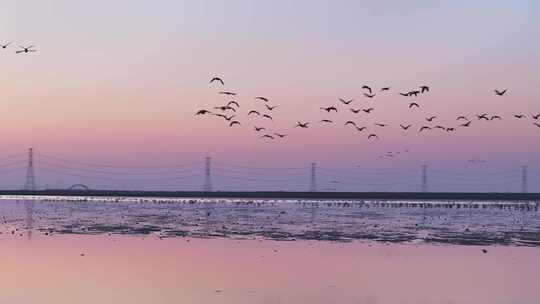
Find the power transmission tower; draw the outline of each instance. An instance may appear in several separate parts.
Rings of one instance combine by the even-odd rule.
[[[310,192],[317,192],[317,176],[316,163],[311,163],[310,176]]]
[[[528,193],[528,166],[523,164],[522,169],[521,188],[521,192],[524,193]]]
[[[26,177],[25,190],[34,191],[36,190],[35,177],[34,171],[33,152],[33,148],[29,148],[28,157],[28,161],[27,172]]]
[[[422,184],[421,188],[422,192],[427,192],[427,165],[422,165]]]
[[[206,157],[205,160],[205,178],[203,186],[203,191],[206,192],[212,192],[212,188],[211,171],[211,157]]]

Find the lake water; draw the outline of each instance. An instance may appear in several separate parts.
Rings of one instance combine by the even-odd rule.
[[[8,197],[0,201],[0,303],[315,303],[442,303],[526,303],[540,303],[540,221],[538,204],[445,202],[403,202],[227,200],[109,198],[105,199],[71,198],[24,198]]]

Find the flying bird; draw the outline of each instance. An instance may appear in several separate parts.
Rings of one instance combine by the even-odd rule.
[[[374,123],[374,125],[381,127],[385,127],[389,125],[386,124],[378,123]]]
[[[200,110],[194,115],[200,115],[211,114],[211,112],[207,110],[203,109],[204,110]]]
[[[496,95],[501,96],[503,96],[507,91],[506,89],[502,91],[500,91],[496,89],[494,91]]]
[[[217,106],[219,107],[214,107],[214,109],[218,109],[222,111],[231,110],[235,112],[236,112],[236,109],[230,106]]]
[[[418,93],[419,95],[420,91],[415,90],[413,91],[412,91],[408,93],[410,97],[411,96],[414,95],[416,97],[418,97]]]
[[[464,116],[459,116],[459,118],[458,116],[456,120],[464,120],[468,121],[468,118]]]
[[[337,108],[333,106],[329,106],[331,107],[321,107],[320,109],[327,111],[328,113],[332,111],[335,111],[337,114]]]
[[[375,138],[375,139],[379,139],[379,137],[375,134],[369,134],[368,137],[368,139]]]
[[[369,108],[367,109],[363,109],[362,111],[369,114],[371,112],[376,109],[372,108]]]
[[[362,86],[362,89],[368,90],[370,94],[372,94],[372,90],[371,87],[370,87],[366,85]]]
[[[287,136],[287,134],[274,133],[274,135],[279,136],[277,137],[283,138]]]
[[[538,127],[540,127],[540,124],[536,122],[534,122],[532,123]]]
[[[294,127],[307,128],[308,128],[310,123],[308,122],[303,123],[301,122],[297,122],[297,125]]]
[[[260,137],[263,138],[268,138],[273,140],[275,138],[272,136],[267,134]]]
[[[527,117],[525,115],[521,114],[517,114],[513,116],[516,118],[521,119]]]
[[[229,123],[229,127],[231,127],[235,125],[240,125],[242,124],[238,121],[233,121]]]
[[[427,86],[420,86],[421,92],[422,94],[426,92],[429,92],[430,88]]]
[[[502,120],[502,118],[501,117],[497,115],[493,115],[490,119],[490,120],[499,119],[497,120]]]
[[[221,117],[228,121],[232,121],[230,120],[236,116],[234,115],[232,115],[228,117],[226,115],[220,114],[211,114],[215,116]]]
[[[235,105],[236,106],[239,108],[241,106],[235,101],[230,101],[228,104],[227,102],[227,106]]]
[[[383,87],[383,89],[382,87],[380,91],[389,91],[390,89],[390,87]]]
[[[375,97],[375,94],[370,94],[364,93],[364,96],[368,98],[372,98]]]
[[[448,132],[452,132],[455,131],[455,128],[451,127],[453,128],[446,128],[447,133]]]
[[[471,121],[469,121],[465,123],[460,125],[462,127],[469,127],[471,123]]]
[[[431,130],[431,128],[427,126],[424,126],[420,128],[419,131],[420,132],[424,131],[425,130]]]
[[[421,106],[417,103],[413,103],[415,102],[409,104],[409,108],[411,108],[415,106],[418,108]]]
[[[8,42],[8,43],[4,45],[0,45],[0,46],[2,49],[6,49],[8,46],[12,44],[12,40],[11,42]]]
[[[258,132],[262,130],[265,130],[267,128],[263,127],[259,127],[255,126],[254,129],[257,133]]]
[[[340,98],[339,99],[343,104],[348,105],[355,100],[353,99],[347,100]]]
[[[435,128],[439,129],[446,130],[446,127],[440,126],[442,125],[438,125],[433,128]]]
[[[266,114],[262,115],[262,117],[267,118],[273,121],[273,119],[270,115]]]
[[[345,124],[345,125],[349,125],[350,123],[350,125],[357,126],[355,122],[351,121],[347,121]]]
[[[540,114],[536,114],[538,115],[532,115],[532,117],[534,120],[538,120],[540,118]]]
[[[355,109],[351,108],[350,111],[357,114],[358,113],[363,110],[359,109]]]
[[[413,125],[410,124],[406,126],[400,124],[400,126],[403,130],[407,130]]]
[[[268,102],[269,100],[267,98],[260,96],[256,97],[254,99],[263,101],[264,102]]]
[[[403,96],[408,97],[410,96],[410,92],[406,93],[400,93],[402,92],[398,93]]]
[[[490,119],[486,116],[489,114],[480,114],[482,115],[477,115],[478,120],[485,119],[483,120],[488,120]]]
[[[270,106],[267,104],[265,104],[266,108],[270,111],[271,111],[277,107],[278,106]]]
[[[215,77],[211,79],[209,83],[217,82],[222,84],[220,85],[224,85],[224,84],[223,80],[219,77]]]
[[[429,122],[432,122],[437,116],[432,116],[425,119]]]
[[[360,132],[367,129],[367,127],[360,127],[356,126],[356,130]]]
[[[333,121],[331,120],[325,119],[323,119],[318,122],[323,123],[333,123]]]
[[[236,96],[237,94],[233,92],[226,91],[223,91],[219,92],[219,94],[231,96]]]
[[[260,113],[259,112],[255,110],[252,110],[248,112],[248,116],[251,114],[255,114],[259,116],[260,116]]]
[[[24,53],[37,52],[37,50],[32,49],[36,46],[32,45],[27,47],[19,46],[20,49],[22,49],[17,51],[14,53],[19,54]]]

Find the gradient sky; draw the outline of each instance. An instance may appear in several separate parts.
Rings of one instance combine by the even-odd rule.
[[[123,166],[148,166],[197,162],[210,155],[219,169],[219,162],[258,167],[304,167],[315,160],[321,168],[349,171],[320,178],[319,187],[337,187],[331,180],[348,180],[360,184],[382,184],[405,180],[413,185],[365,187],[339,185],[339,190],[418,190],[419,165],[428,164],[446,179],[431,185],[431,190],[466,190],[519,191],[520,165],[530,165],[530,190],[540,191],[540,130],[529,121],[508,119],[492,124],[480,124],[452,135],[438,133],[418,135],[415,131],[405,136],[396,128],[377,133],[382,139],[375,143],[343,126],[302,130],[292,128],[298,119],[313,122],[325,117],[318,107],[338,104],[338,98],[355,98],[356,107],[377,107],[375,115],[361,116],[366,126],[376,122],[423,124],[424,116],[439,115],[441,124],[454,125],[456,115],[487,112],[507,116],[517,113],[540,113],[540,40],[540,4],[536,1],[220,1],[76,1],[60,0],[20,1],[4,0],[0,12],[0,41],[37,45],[39,52],[25,56],[13,54],[14,49],[0,51],[1,83],[0,158],[25,152],[32,145],[38,153],[76,161]],[[227,102],[215,92],[220,89],[207,83],[214,74],[224,78],[227,89],[239,92],[238,101],[246,108],[258,106],[251,98],[262,94],[278,105],[272,129],[290,134],[288,139],[267,144],[252,133],[252,123],[244,118],[244,128],[230,129],[217,119],[195,119],[194,111]],[[37,158],[38,187],[61,187],[81,181],[93,187],[128,188],[200,189],[202,176],[181,180],[126,182],[95,178],[103,175],[61,168],[79,177],[46,171]],[[252,180],[254,170],[222,166],[222,175],[237,176],[237,180],[214,176],[215,189],[307,189],[309,170],[256,171],[262,181]],[[409,90],[423,84],[431,85],[433,92],[421,98],[422,109],[410,112],[397,92]],[[369,101],[362,96],[361,85],[392,86],[392,92]],[[1,174],[2,187],[21,187],[25,170]],[[400,159],[378,160],[377,156],[388,151],[399,151],[412,150]],[[179,175],[201,174],[203,165],[199,164]],[[492,95],[495,88],[508,88],[508,94],[502,98]],[[485,164],[471,166],[465,161],[472,158],[488,160]],[[362,170],[387,173],[356,176]],[[511,170],[507,178],[491,173]],[[343,120],[353,118],[350,114],[333,115]],[[481,188],[462,178],[472,176]]]

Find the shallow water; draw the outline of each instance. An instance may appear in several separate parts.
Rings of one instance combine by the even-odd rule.
[[[387,304],[400,303],[445,304],[540,303],[540,221],[537,203],[523,204],[485,202],[476,204],[440,202],[397,202],[220,200],[109,198],[8,198],[0,201],[0,303],[41,303],[45,304],[90,303],[236,303],[344,303]]]

